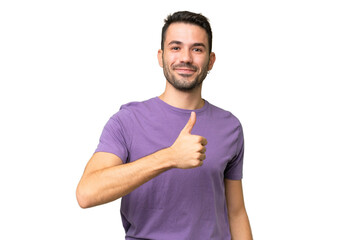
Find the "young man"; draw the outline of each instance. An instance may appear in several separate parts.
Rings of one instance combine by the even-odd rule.
[[[112,116],[104,128],[98,147],[86,167],[77,189],[77,198],[80,206],[86,208],[106,203],[122,197],[121,206],[121,215],[126,234],[126,239],[182,240],[189,239],[214,239],[218,240],[235,239],[248,240],[252,239],[249,221],[245,208],[241,183],[244,145],[241,123],[232,114],[212,105],[201,97],[202,82],[215,63],[215,54],[211,52],[212,34],[209,23],[203,15],[187,12],[178,12],[168,16],[163,28],[161,48],[158,52],[158,60],[167,80],[165,90],[161,95],[143,102],[133,102],[122,106],[119,112]]]

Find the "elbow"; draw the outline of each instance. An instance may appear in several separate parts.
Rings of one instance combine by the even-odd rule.
[[[79,206],[84,209],[89,208],[93,206],[91,203],[90,197],[83,188],[79,185],[76,190],[76,198]]]

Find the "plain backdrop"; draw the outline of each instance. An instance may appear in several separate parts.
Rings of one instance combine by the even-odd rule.
[[[204,82],[203,97],[213,104],[229,110],[239,118],[243,125],[245,137],[244,177],[243,182],[246,205],[255,239],[261,240],[334,239],[360,240],[359,175],[360,95],[360,9],[358,0],[339,0],[267,1],[263,0],[241,1],[164,1],[126,1],[36,0],[32,1],[2,0],[0,4],[0,150],[0,201],[1,239],[125,239],[119,212],[120,200],[101,206],[84,210],[76,204],[75,189],[87,162],[94,152],[104,125],[122,104],[132,101],[141,101],[162,94],[166,82],[156,59],[164,17],[180,9],[202,13],[209,18],[213,29],[213,49],[217,57],[215,66]]]

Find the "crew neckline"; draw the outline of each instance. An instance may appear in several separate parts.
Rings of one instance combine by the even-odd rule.
[[[192,112],[199,113],[203,112],[204,111],[208,108],[209,104],[204,98],[204,106],[200,107],[202,108],[192,110],[184,109],[175,107],[169,104],[162,100],[161,100],[158,96],[154,98],[159,104],[170,110],[182,113],[184,113],[188,114]]]

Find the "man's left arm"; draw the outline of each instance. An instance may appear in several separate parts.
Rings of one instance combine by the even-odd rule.
[[[245,207],[243,194],[242,181],[240,180],[235,180],[225,179],[225,191],[228,211],[228,215],[231,235],[232,240],[252,240],[252,234],[250,225],[247,213]]]

